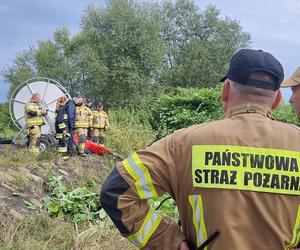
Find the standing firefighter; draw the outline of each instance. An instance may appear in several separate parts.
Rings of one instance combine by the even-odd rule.
[[[79,139],[79,143],[78,147],[79,155],[83,157],[86,156],[85,151],[85,143],[87,139],[87,136],[90,118],[90,113],[86,108],[84,104],[84,99],[81,97],[79,97],[76,102],[76,114],[75,125],[76,133]]]
[[[123,235],[137,246],[144,249],[177,250],[198,249],[221,250],[255,250],[279,250],[296,248],[300,238],[300,168],[300,128],[273,120],[271,114],[271,109],[276,108],[280,101],[281,96],[278,90],[284,77],[282,65],[273,55],[259,50],[244,49],[235,54],[231,60],[229,69],[226,76],[221,96],[224,106],[225,115],[224,119],[182,129],[154,143],[144,150],[137,151],[115,167],[102,186],[100,198],[102,205]],[[181,222],[181,227],[167,217],[162,216],[149,206],[147,199],[160,196],[168,192],[176,201]]]
[[[73,138],[75,127],[76,109],[75,101],[71,99],[67,101],[67,102],[65,105],[65,111],[67,115],[67,129],[70,135],[67,146],[67,152],[68,156],[73,156],[74,154],[73,150],[74,142]]]
[[[100,101],[97,106],[97,110],[95,112],[94,110],[93,123],[93,140],[94,142],[103,144],[104,142],[104,131],[108,129],[109,127],[109,123],[107,113],[103,110],[104,106],[102,101]]]
[[[57,156],[59,162],[61,159],[65,160],[68,158],[67,155],[67,149],[68,137],[69,137],[67,125],[68,121],[68,117],[66,111],[66,107],[65,105],[67,101],[68,100],[66,96],[62,96],[57,99],[56,106],[56,116],[55,125],[56,133],[56,137],[58,140],[58,146],[57,150],[58,154]]]
[[[85,106],[89,114],[89,124],[87,136],[87,139],[90,140],[92,139],[93,129],[93,117],[92,106],[92,102],[87,99],[86,98],[85,104],[86,102]]]
[[[25,123],[27,130],[27,135],[29,138],[29,150],[34,153],[38,153],[39,152],[39,148],[41,132],[41,127],[45,124],[43,120],[43,116],[47,115],[47,111],[44,110],[40,104],[41,98],[40,94],[36,93],[35,93],[30,100],[25,106]]]

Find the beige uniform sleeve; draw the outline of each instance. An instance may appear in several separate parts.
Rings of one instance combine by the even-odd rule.
[[[118,197],[118,207],[122,213],[122,221],[130,233],[124,235],[137,246],[144,249],[177,249],[181,241],[186,239],[179,226],[174,221],[167,217],[163,217],[160,215],[148,205],[147,199],[160,196],[166,192],[172,195],[177,187],[177,178],[176,169],[174,161],[174,155],[173,136],[169,136],[149,146],[146,150],[142,150],[132,154],[117,167],[119,172],[129,186],[128,190]]]

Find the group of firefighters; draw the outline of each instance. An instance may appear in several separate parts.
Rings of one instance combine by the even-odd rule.
[[[92,110],[92,103],[82,96],[69,99],[65,96],[61,96],[57,98],[56,105],[56,111],[55,127],[56,137],[58,140],[58,145],[57,149],[58,155],[58,159],[62,159],[65,160],[74,155],[74,145],[77,145],[78,155],[82,157],[86,156],[85,149],[86,140],[89,139],[98,144],[104,144],[104,131],[109,128],[109,123],[107,114],[104,110],[104,104],[102,99],[98,102],[95,110]],[[39,152],[40,139],[41,135],[41,128],[45,123],[43,117],[48,117],[48,111],[43,108],[41,104],[41,97],[39,93],[34,93],[29,102],[25,106],[25,123],[27,131],[29,150],[35,153]],[[76,143],[74,141],[74,134],[77,138]]]
[[[146,148],[133,153],[127,159],[117,163],[103,184],[100,193],[100,204],[123,235],[139,248],[155,250],[200,250],[239,249],[254,250],[293,250],[300,249],[300,127],[273,120],[271,111],[279,105],[281,98],[280,87],[292,87],[293,94],[291,100],[300,120],[300,68],[288,79],[284,80],[284,72],[281,63],[271,54],[262,50],[242,49],[232,57],[227,73],[221,81],[224,83],[221,95],[225,117],[219,120],[196,125],[176,131],[172,134],[155,142]],[[103,141],[103,132],[108,126],[107,114],[103,110],[103,103],[99,101],[96,111],[92,112],[85,98],[79,97],[68,101],[66,97],[60,97],[57,101],[56,114],[57,135],[65,138],[75,130],[79,140],[78,152],[84,157],[84,144],[89,134],[88,129],[93,128],[92,139],[98,143]],[[48,113],[39,106],[40,98],[39,94],[34,94],[31,100],[26,106],[26,125],[30,139],[30,149],[37,150],[43,118]],[[180,220],[178,224],[168,217],[160,214],[149,205],[148,200],[165,194],[169,193],[176,203]],[[59,139],[59,153],[66,153],[66,140]],[[74,117],[69,113],[76,104]],[[74,119],[74,127],[68,123]]]

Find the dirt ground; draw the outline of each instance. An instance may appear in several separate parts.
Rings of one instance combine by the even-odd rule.
[[[74,157],[67,161],[58,163],[55,158],[55,154],[51,153],[45,153],[44,155],[34,156],[26,150],[20,150],[9,148],[0,150],[0,245],[0,249],[113,249],[135,249],[135,247],[119,234],[110,219],[106,219],[103,223],[87,225],[79,227],[70,222],[66,222],[61,218],[51,218],[42,210],[42,198],[48,194],[45,188],[45,181],[49,175],[53,175],[62,176],[65,182],[74,188],[78,187],[91,178],[99,184],[99,190],[105,178],[110,171],[111,167],[115,165],[116,160],[106,157],[91,155],[85,158]],[[34,205],[35,209],[30,208],[30,204]]]

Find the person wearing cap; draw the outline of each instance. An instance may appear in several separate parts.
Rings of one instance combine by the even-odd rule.
[[[181,249],[205,249],[216,250],[225,249],[238,250],[243,249],[278,250],[295,248],[300,236],[300,202],[300,178],[299,171],[300,132],[299,128],[272,119],[271,110],[279,104],[281,97],[279,89],[284,76],[282,65],[272,54],[258,50],[243,49],[234,55],[225,78],[221,96],[224,106],[224,118],[220,120],[192,126],[175,132],[142,150],[132,153],[128,158],[117,164],[105,181],[100,192],[100,200],[101,204],[121,233],[136,246],[143,249]],[[169,193],[177,203],[181,227],[169,218],[161,215],[148,205],[148,199],[160,196],[165,193]]]
[[[298,119],[300,119],[300,67],[298,67],[292,75],[291,77],[284,80],[281,85],[282,88],[289,87],[291,87],[292,93],[292,95],[289,101],[294,107],[295,110],[297,115]]]
[[[39,151],[40,140],[41,132],[41,128],[45,123],[42,117],[47,115],[47,111],[43,109],[42,105],[41,104],[41,97],[39,93],[34,93],[28,103],[26,103],[25,108],[25,124],[27,131],[27,135],[29,142],[28,147],[29,145],[29,150],[34,153],[38,153]]]
[[[104,106],[103,101],[99,101],[97,106],[97,110],[93,112],[93,142],[103,144],[104,142],[104,131],[108,129],[109,127],[109,122],[107,113],[104,110]]]

